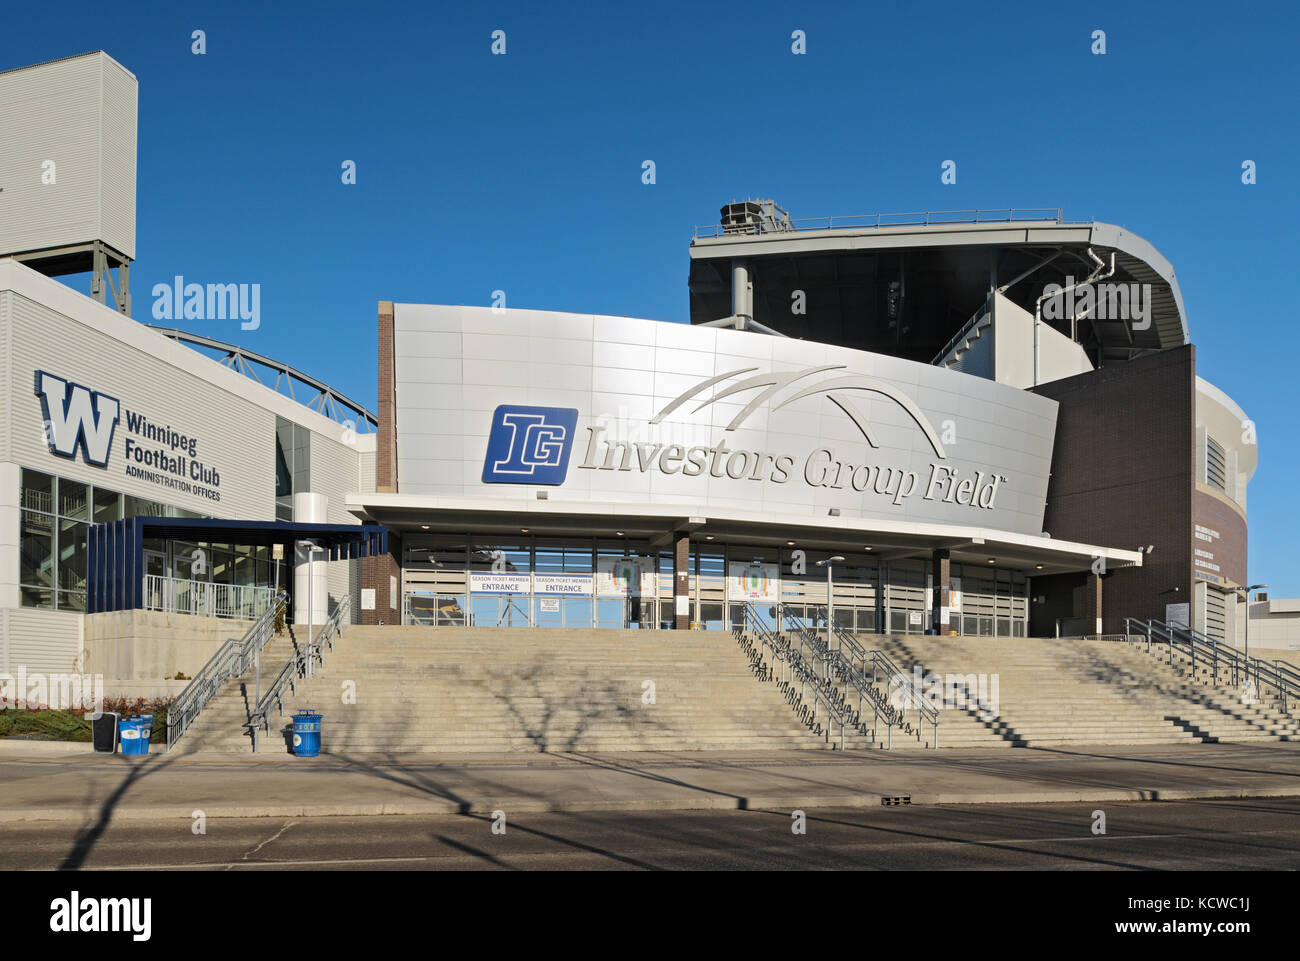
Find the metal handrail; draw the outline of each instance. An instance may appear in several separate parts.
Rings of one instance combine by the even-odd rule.
[[[932,211],[792,219],[781,232],[867,228],[874,229],[899,226],[932,226],[953,224],[1039,221],[1061,223],[1089,223],[1090,221],[1064,221],[1062,208],[997,208],[953,211]],[[745,233],[759,233],[758,225],[735,225],[714,224],[695,226],[694,239],[705,239]]]
[[[1253,682],[1256,691],[1261,691],[1265,685],[1270,686],[1281,697],[1283,713],[1289,713],[1289,703],[1294,698],[1300,698],[1300,667],[1278,658],[1271,662],[1247,655],[1233,647],[1190,628],[1166,623],[1157,619],[1140,619],[1125,617],[1126,634],[1146,637],[1148,654],[1153,641],[1167,644],[1169,662],[1172,666],[1174,650],[1185,651],[1190,660],[1190,672],[1195,675],[1199,650],[1202,664],[1210,671],[1215,683],[1219,682],[1221,672],[1231,672],[1232,685]]]
[[[243,675],[258,657],[275,632],[276,621],[287,605],[287,592],[281,591],[275,595],[274,601],[240,639],[227,639],[167,709],[167,749],[171,749],[226,681]]]
[[[814,617],[820,616],[830,627],[840,647],[832,652],[847,664],[842,651],[846,647],[860,660],[861,672],[857,683],[869,691],[869,697],[882,697],[874,685],[883,679],[899,678],[900,682],[897,687],[905,701],[901,708],[895,708],[885,700],[881,706],[898,714],[899,726],[903,727],[903,713],[910,709],[918,712],[916,733],[919,741],[923,724],[931,724],[933,733],[933,747],[937,747],[938,709],[927,702],[922,694],[916,690],[909,677],[884,650],[864,648],[851,633],[830,621],[825,605],[813,605]],[[781,612],[801,629],[808,631],[812,638],[817,639],[817,632],[802,625],[800,617],[792,612],[786,613],[782,604]],[[870,683],[865,681],[866,659],[870,657],[872,674]]]
[[[987,300],[957,332],[935,356],[930,363],[937,366],[946,360],[950,352],[954,350],[959,342],[978,326],[982,319],[991,315]]]
[[[834,648],[822,640],[820,634],[803,623],[802,616],[795,613],[782,604],[778,604],[776,610],[779,623],[786,625],[809,651],[814,662],[822,662],[827,680],[833,672],[845,686],[844,698],[855,690],[858,695],[857,715],[862,731],[866,733],[865,724],[861,722],[867,703],[873,711],[872,740],[883,717],[885,726],[887,747],[892,747],[892,729],[897,726],[903,733],[915,733],[919,741],[923,716],[918,712],[918,723],[915,730],[907,724],[903,711],[891,704],[888,698],[874,686],[879,678],[874,659],[875,652],[866,650],[845,632],[839,631],[836,635],[840,640],[839,646]],[[871,679],[867,678],[867,661],[872,658]],[[937,725],[937,714],[929,718]],[[937,726],[933,736],[937,745]]]
[[[261,616],[274,600],[275,588],[268,586],[226,584],[215,582],[147,574],[143,578],[143,609],[220,618],[253,619]]]
[[[256,754],[259,728],[269,733],[269,714],[273,703],[281,716],[284,712],[284,690],[287,686],[295,694],[297,679],[314,676],[316,663],[323,664],[324,648],[333,649],[334,638],[341,636],[342,621],[350,613],[351,595],[345,595],[341,601],[322,627],[314,640],[310,638],[304,648],[294,653],[261,697],[243,725],[252,740],[252,750]]]
[[[815,667],[801,649],[796,649],[787,638],[768,627],[749,604],[741,606],[743,612],[741,623],[733,626],[733,632],[741,644],[746,646],[753,664],[757,667],[761,660],[761,648],[765,646],[771,651],[773,662],[783,665],[779,680],[769,667],[767,679],[776,681],[789,702],[800,714],[802,720],[816,733],[823,733],[817,720],[817,707],[822,704],[828,719],[824,732],[828,743],[836,721],[840,726],[840,750],[845,748],[846,727],[852,726],[862,734],[868,733],[860,712],[854,717],[849,706],[828,680],[818,676]],[[751,633],[758,638],[759,646],[756,650],[747,637]],[[804,699],[808,694],[812,697],[811,712],[804,707]],[[800,681],[797,694],[794,685],[795,677]],[[870,732],[874,741],[875,731],[874,725]]]

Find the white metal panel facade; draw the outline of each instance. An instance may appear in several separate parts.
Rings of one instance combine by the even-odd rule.
[[[105,55],[102,59],[103,93],[103,110],[101,186],[101,219],[102,239],[131,258],[135,255],[136,207],[137,104],[137,82],[133,75],[115,61]]]
[[[79,57],[0,73],[0,234],[0,253],[14,253],[102,240],[132,259],[135,253],[135,207],[137,83],[135,77],[101,51]]]
[[[8,432],[11,457],[17,464],[212,516],[260,520],[274,520],[274,415],[243,397],[196,378],[186,370],[152,356],[22,296],[15,296],[11,309],[12,345],[9,354]],[[46,439],[41,402],[33,387],[37,370],[116,398],[121,408],[107,467],[96,467],[79,457],[71,459],[53,454]],[[215,491],[220,499],[128,475],[128,468],[141,469],[141,463],[127,459],[126,447],[156,449],[161,445],[129,427],[131,416],[145,419],[137,422],[167,427],[196,441],[183,480],[192,488]],[[188,476],[198,466],[216,470],[220,483],[213,485]],[[211,362],[196,355],[196,362]]]
[[[4,672],[15,675],[24,667],[28,675],[35,674],[77,673],[76,661],[82,650],[83,630],[83,616],[73,613],[17,608],[0,608],[0,623],[3,627]]]
[[[23,606],[19,586],[22,519],[20,477],[25,468],[213,517],[275,520],[276,421],[279,416],[305,427],[311,437],[311,484],[328,498],[330,523],[359,523],[343,509],[347,494],[354,493],[362,470],[360,448],[374,449],[373,438],[350,442],[343,426],[213,361],[20,264],[0,258],[0,626],[0,672],[26,665],[28,670],[66,671],[80,647],[79,614]],[[119,411],[104,467],[89,463],[80,447],[71,458],[52,452],[35,380],[38,370],[117,400]],[[200,462],[203,470],[216,470],[220,480],[166,477],[162,480],[128,474],[127,443],[146,449],[167,445],[143,434],[142,419],[194,439],[194,455],[186,454],[186,475]],[[334,562],[328,579],[334,604],[350,593],[357,612],[358,563]],[[203,494],[199,488],[219,494],[219,501]]]
[[[537,490],[553,489],[552,498],[773,512],[825,519],[833,509],[843,516],[974,526],[1040,535],[1058,406],[1050,399],[970,375],[868,352],[747,332],[636,319],[537,311],[396,304],[394,344],[400,493],[533,499]],[[485,455],[495,412],[500,404],[577,410],[568,473],[559,486],[484,482]],[[712,445],[725,442],[729,451],[790,455],[788,477],[782,480],[760,456],[746,462],[764,465],[736,476],[719,475],[711,466],[695,475],[637,463],[645,451],[653,461],[673,445]],[[899,499],[850,484],[848,474],[828,479],[825,451],[836,464],[878,469],[875,476],[912,475],[916,489]],[[929,480],[955,470],[953,483],[1000,478],[988,507],[946,499],[951,484],[926,497]],[[749,411],[763,384],[710,404],[710,399],[740,379],[778,376],[825,368],[794,381]],[[786,407],[779,403],[805,387],[832,383],[834,378],[857,378],[885,389],[816,390]],[[855,405],[876,442],[872,447],[839,401]],[[631,461],[605,458],[613,441],[631,443]],[[671,401],[694,390],[690,400],[652,424]],[[713,387],[701,387],[709,378],[740,371]],[[921,421],[927,423],[943,452],[928,438]],[[906,402],[919,411],[920,421],[908,413]]]

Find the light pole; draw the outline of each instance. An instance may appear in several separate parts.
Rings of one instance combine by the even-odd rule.
[[[1269,586],[1266,584],[1257,584],[1248,586],[1244,588],[1246,601],[1245,620],[1245,642],[1244,653],[1249,664],[1249,643],[1250,595],[1252,591],[1265,589]]]
[[[816,566],[825,567],[827,574],[827,644],[829,648],[833,632],[833,620],[834,614],[833,599],[832,569],[834,564],[846,562],[844,556],[836,555],[816,562]]]
[[[313,630],[314,602],[314,556],[319,547],[315,541],[304,539],[298,543],[306,549],[308,558],[307,563],[307,577],[308,581],[307,602],[307,642],[308,676],[314,676]]]

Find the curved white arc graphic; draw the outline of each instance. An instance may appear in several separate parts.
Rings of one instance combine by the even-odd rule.
[[[878,443],[868,429],[867,424],[867,419],[847,397],[838,397],[832,393],[827,393],[827,398],[849,416],[861,432],[871,448],[879,448]]]
[[[826,381],[814,387],[806,388],[787,398],[773,409],[777,410],[804,397],[819,393],[826,394],[836,390],[857,390],[878,393],[891,399],[906,411],[925,434],[937,456],[942,459],[946,459],[946,453],[937,435],[926,417],[910,399],[899,393],[891,386],[874,378],[863,375],[852,375]],[[866,436],[867,432],[858,419],[854,418],[855,422]]]
[[[755,367],[747,367],[720,374],[703,381],[686,392],[678,396],[655,415],[649,422],[653,425],[661,422],[663,418],[671,413],[687,401],[709,387],[729,378],[759,369]]]
[[[829,370],[843,369],[843,365],[827,365],[778,374],[758,375],[740,382],[718,393],[697,407],[696,412],[724,398],[736,393],[760,387],[768,388],[750,401],[732,420],[725,429],[734,430],[760,406],[776,393],[798,379]]]

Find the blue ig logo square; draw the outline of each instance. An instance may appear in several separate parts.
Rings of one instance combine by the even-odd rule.
[[[494,412],[486,453],[482,478],[483,483],[506,483],[557,486],[563,484],[566,477],[578,415],[577,409],[502,405]]]

